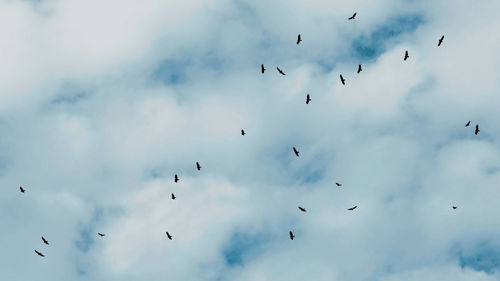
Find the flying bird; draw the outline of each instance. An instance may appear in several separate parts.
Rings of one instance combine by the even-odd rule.
[[[300,206],[298,206],[299,210],[303,211],[301,212],[306,212],[306,209]]]
[[[307,94],[306,99],[306,104],[310,104],[309,103],[311,100],[310,96],[311,95]]]
[[[24,190],[22,186],[19,187],[22,194],[23,193],[25,192],[25,188]]]
[[[36,250],[34,250],[36,254],[42,257],[45,257],[43,254]]]
[[[293,240],[295,236],[294,235],[291,230],[289,233],[291,241],[292,240]]]
[[[278,72],[283,75],[287,75],[278,67],[277,68]]]
[[[404,59],[405,62],[409,57],[408,52],[406,49]]]
[[[444,39],[444,35],[443,34],[441,38],[440,38],[437,46],[439,47],[442,43]]]
[[[170,235],[168,231],[167,230],[166,234],[169,240],[172,240],[172,236]]]
[[[196,166],[198,171],[202,170],[201,169],[201,164],[200,166],[199,162],[196,162]]]
[[[452,206],[453,209],[457,209],[457,206]]]
[[[358,72],[358,74],[362,71],[362,67],[360,63],[358,66],[357,74]]]
[[[172,200],[175,200],[176,198],[174,194],[172,192],[171,195]]]
[[[302,41],[301,36],[302,35],[298,34],[297,42],[296,43],[297,45]]]
[[[176,173],[174,176],[174,181],[176,184],[179,180],[178,176]]]
[[[341,74],[340,75],[340,79],[343,85],[345,85],[345,80]]]
[[[342,184],[337,182],[336,181],[336,185],[339,187],[343,185]]]
[[[299,151],[294,147],[293,146],[293,150],[296,156],[299,157]]]
[[[352,20],[355,19],[355,18],[357,14],[356,11],[352,16],[348,18],[348,20]]]
[[[477,135],[480,131],[478,125],[476,125],[475,131],[475,135]]]
[[[465,127],[468,127],[470,125],[471,121],[468,121],[465,125]]]
[[[49,245],[48,241],[42,236],[41,238],[46,245]]]
[[[241,135],[244,136],[246,134],[244,130],[242,128],[241,133]]]
[[[351,211],[357,208],[357,204],[356,206],[346,209]]]
[[[104,237],[106,235],[102,233],[97,232],[99,233],[98,234],[99,236]]]
[[[264,74],[264,73],[266,69],[265,69],[263,64],[261,64],[261,73]]]

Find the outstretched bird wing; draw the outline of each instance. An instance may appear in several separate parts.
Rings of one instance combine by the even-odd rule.
[[[355,17],[357,13],[355,12],[352,16],[347,19],[351,20],[356,18]]]
[[[48,241],[42,236],[41,238],[45,244],[49,245]]]
[[[264,73],[266,69],[265,69],[263,64],[261,64],[261,73]]]
[[[296,44],[298,45],[302,40],[301,41],[301,36],[299,33],[298,36]]]
[[[36,254],[42,257],[44,257],[44,255],[40,252],[36,250],[33,250],[37,253]]]
[[[439,39],[438,46],[440,46],[441,45],[444,39],[444,35],[441,35],[443,36]]]

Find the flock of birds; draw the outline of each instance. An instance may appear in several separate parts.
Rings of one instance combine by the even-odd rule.
[[[437,44],[438,48],[442,44],[444,39],[444,35],[442,35]],[[403,60],[405,61],[410,57],[407,49],[404,54]],[[310,94],[306,94],[306,104],[310,104],[311,100]],[[295,44],[299,45],[302,40],[301,36],[299,33]],[[296,156],[299,157],[299,152],[296,147],[292,147],[293,151]],[[289,230],[289,236],[291,240],[294,240],[295,236],[293,232]],[[479,125],[476,124],[475,129],[475,136],[480,132]],[[176,173],[174,176],[174,183],[179,182],[180,178]],[[169,240],[173,240],[173,236],[166,230],[166,235]],[[261,73],[264,74],[267,69],[265,68],[264,64],[261,64]],[[277,71],[284,76],[286,75],[284,71],[277,66]],[[340,80],[343,85],[345,85],[345,78],[340,73]],[[307,212],[306,208],[298,205],[298,209],[302,212]],[[196,162],[196,168],[199,172],[202,168],[199,162]],[[34,250],[36,254],[42,257],[45,257],[45,255],[37,250]],[[359,74],[362,70],[362,65],[360,64],[358,65],[357,74]],[[49,242],[42,236],[41,238],[44,244],[49,245]],[[354,13],[348,20],[354,20],[357,14],[358,13]],[[355,206],[348,208],[349,211],[353,211],[359,206],[355,205]],[[171,199],[174,200],[176,199],[175,193],[171,193]],[[245,129],[241,129],[241,134],[242,136],[246,135]],[[25,189],[20,185],[20,191],[25,194]],[[97,235],[101,237],[105,237],[105,234],[98,232]],[[469,127],[472,121],[468,121],[465,125],[465,127]],[[336,182],[336,187],[341,187],[343,184]],[[453,209],[457,209],[457,206],[452,206]]]

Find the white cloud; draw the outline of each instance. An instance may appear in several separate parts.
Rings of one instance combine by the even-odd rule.
[[[6,232],[0,243],[4,257],[0,259],[0,270],[8,280],[153,280],[168,278],[175,280],[443,280],[498,280],[498,273],[486,273],[469,263],[462,268],[462,255],[480,255],[478,245],[499,245],[498,185],[500,168],[497,117],[500,37],[496,33],[498,4],[482,0],[472,5],[466,1],[300,1],[254,2],[236,1],[51,1],[35,2],[7,1],[0,3],[0,33],[5,37],[0,46],[0,184],[5,187],[0,202],[0,221]],[[356,57],[352,43],[361,36],[368,39],[375,30],[378,44],[373,56]],[[417,15],[421,21],[414,31],[406,31],[392,39],[381,38],[391,33],[391,24],[400,24],[397,19]],[[234,247],[240,262],[231,266],[225,256],[230,247]],[[42,260],[32,252],[36,248],[47,255]],[[52,243],[48,247],[40,243],[42,234]],[[298,47],[294,42],[300,32],[304,41]],[[346,20],[354,11],[359,13],[355,21]],[[443,46],[436,47],[438,38],[445,34]],[[305,94],[311,94],[312,103],[305,105]],[[268,68],[263,76],[259,70],[261,62]],[[293,155],[292,146],[299,148],[300,158]],[[291,229],[297,237],[293,242],[287,236]],[[346,77],[346,86],[340,84],[339,73]],[[363,63],[363,72],[356,74],[357,64]],[[481,126],[479,135],[474,135],[474,124]],[[404,50],[409,50],[410,58],[403,62]],[[173,183],[173,174],[180,175],[180,183]],[[173,234],[173,241],[166,239],[165,230]],[[24,195],[18,191],[19,184],[27,188]],[[307,213],[298,212],[297,205],[306,207]],[[195,162],[200,161],[203,170],[196,171]],[[277,65],[288,75],[277,74]],[[233,242],[235,236],[249,241]],[[354,212],[346,209],[358,205]]]

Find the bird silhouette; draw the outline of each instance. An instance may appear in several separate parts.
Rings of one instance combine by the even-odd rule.
[[[293,150],[296,156],[299,157],[299,151],[294,147],[293,146]]]
[[[176,197],[172,192],[171,195],[172,200],[175,200],[176,198]]]
[[[310,104],[309,103],[311,100],[310,96],[311,95],[307,94],[306,99],[306,104]]]
[[[24,190],[22,186],[19,187],[22,194],[23,193],[25,192],[25,188]]]
[[[306,209],[300,206],[298,206],[299,210],[303,211],[301,212],[306,212]]]
[[[452,206],[453,209],[457,209],[457,206]]]
[[[343,85],[345,85],[345,80],[341,74],[340,75],[340,79]]]
[[[465,125],[465,127],[468,127],[470,125],[471,121],[468,121]]]
[[[166,234],[169,240],[172,240],[172,236],[170,235],[168,231],[167,230]]]
[[[405,62],[409,57],[408,52],[406,49],[404,59]]]
[[[265,69],[263,64],[261,64],[261,73],[264,74],[264,73],[266,69]]]
[[[358,74],[362,71],[362,67],[360,63],[358,66],[357,74],[358,72]]]
[[[293,240],[295,236],[294,235],[291,230],[289,233],[291,241],[292,240]]]
[[[357,14],[356,11],[352,16],[348,18],[348,20],[352,20],[355,19],[355,18]]]
[[[336,181],[336,185],[339,187],[343,185],[342,184],[337,182]]]
[[[283,75],[287,75],[278,67],[277,68],[278,72]]]
[[[41,238],[46,245],[49,245],[48,241],[42,236]]]
[[[444,39],[444,35],[441,35],[443,36],[439,39],[437,47],[438,46],[439,47],[442,43]]]
[[[178,176],[176,173],[174,176],[174,181],[176,184],[179,180]]]
[[[478,125],[476,125],[475,130],[475,135],[477,135],[480,131]]]
[[[357,208],[357,204],[356,206],[346,209],[351,211]]]
[[[297,42],[296,43],[297,45],[302,41],[301,36],[302,35],[298,34]]]
[[[42,257],[45,257],[42,253],[36,250],[34,250],[36,254]]]
[[[241,133],[241,135],[244,136],[246,134],[244,130],[242,128]]]
[[[98,234],[99,236],[104,237],[106,235],[102,233],[97,232],[99,233]]]
[[[196,162],[196,166],[198,171],[202,170],[201,169],[201,164],[200,166],[199,162]]]

